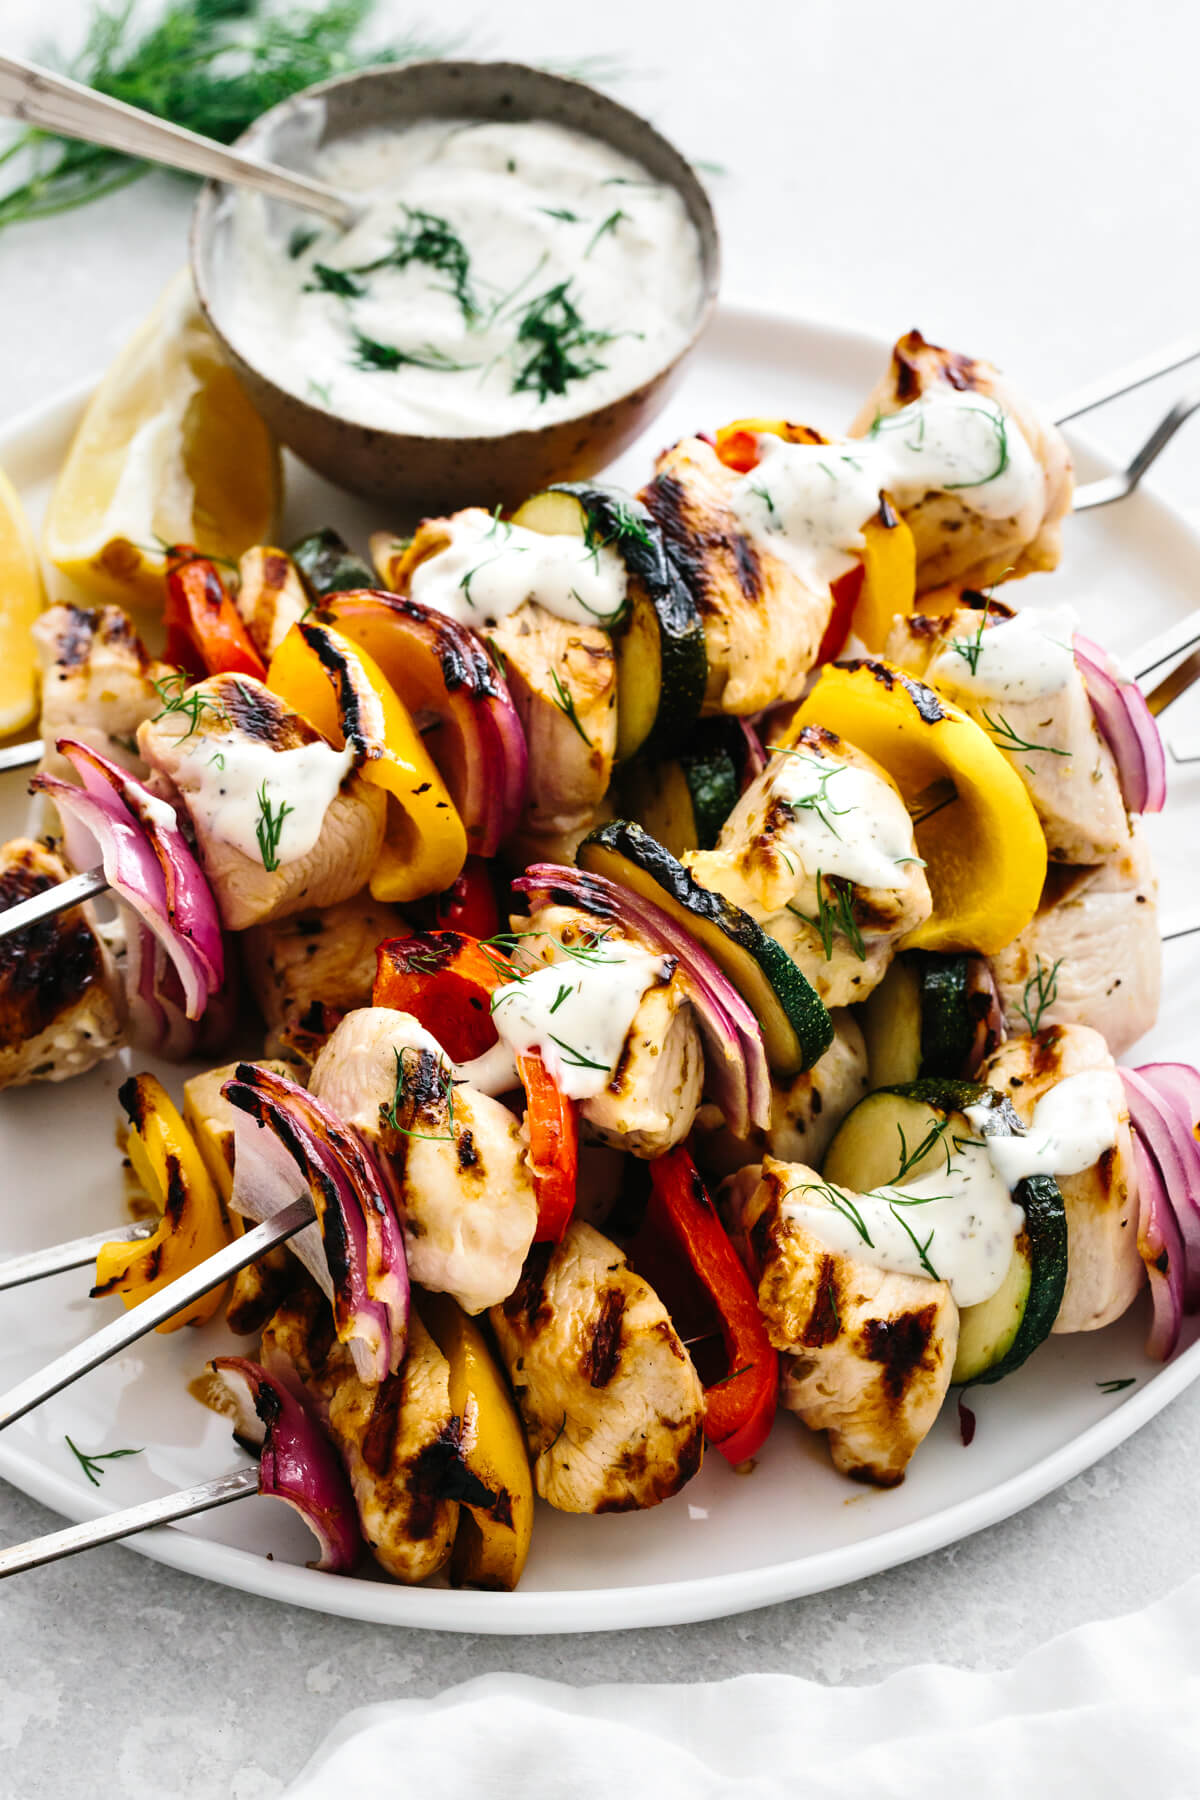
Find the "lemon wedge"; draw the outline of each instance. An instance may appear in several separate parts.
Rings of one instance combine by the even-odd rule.
[[[37,714],[37,660],[31,632],[33,624],[46,602],[35,540],[15,489],[0,469],[0,735],[10,735],[30,723]]]
[[[270,433],[243,392],[198,309],[188,272],[172,281],[155,308],[107,372],[82,418],[57,481],[46,517],[42,547],[48,562],[99,599],[153,606],[161,602],[167,544],[192,543],[207,554],[235,558],[255,543],[270,541],[280,493],[279,455]]]

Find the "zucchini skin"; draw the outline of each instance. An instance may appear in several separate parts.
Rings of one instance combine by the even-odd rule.
[[[660,686],[655,716],[648,732],[638,743],[620,745],[623,761],[636,753],[663,759],[683,743],[700,714],[707,683],[707,659],[701,614],[666,547],[662,532],[647,508],[636,497],[586,483],[554,484],[548,491],[569,494],[581,504],[599,542],[612,545],[621,556],[633,584],[629,612],[640,604],[650,607],[657,633],[660,658]],[[626,669],[618,668],[618,710],[622,679],[630,679]],[[619,627],[615,635],[618,658],[623,634]],[[642,529],[630,531],[630,517]]]
[[[970,1105],[986,1105],[1004,1129],[1002,1134],[1023,1135],[1025,1130],[1010,1100],[995,1089],[983,1084],[958,1078],[929,1076],[913,1082],[877,1091],[890,1092],[921,1101],[941,1110],[964,1112]]]
[[[922,1075],[957,1077],[968,1064],[974,1040],[974,1023],[968,1011],[968,957],[964,954],[914,953],[921,993],[920,1067]]]
[[[1033,1258],[1031,1284],[1020,1326],[1005,1356],[963,1386],[992,1384],[1015,1371],[1050,1334],[1062,1304],[1068,1270],[1068,1242],[1065,1209],[1060,1190],[1051,1176],[1035,1175],[1021,1181],[1014,1192],[1014,1200],[1023,1207]]]
[[[597,828],[584,839],[577,853],[578,866],[621,879],[621,875],[603,866],[609,857],[632,864],[651,880],[677,908],[705,924],[728,943],[730,961],[734,951],[750,961],[773,1000],[779,1017],[763,1018],[762,994],[756,993],[739,961],[725,971],[759,1018],[772,1070],[789,1075],[812,1066],[833,1042],[834,1025],[824,1004],[790,956],[750,915],[715,892],[701,886],[672,854],[633,821],[616,820]]]
[[[365,589],[376,589],[379,584],[376,572],[355,554],[337,532],[330,528],[324,528],[298,541],[289,552],[312,600],[319,601],[333,594]]]

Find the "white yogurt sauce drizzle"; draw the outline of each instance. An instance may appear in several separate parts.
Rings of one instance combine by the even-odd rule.
[[[791,807],[791,819],[778,836],[809,877],[834,875],[869,888],[896,890],[907,884],[907,867],[916,857],[912,823],[899,794],[869,771],[836,759],[800,750],[774,752],[771,780],[771,793]]]
[[[962,1139],[952,1147],[950,1166],[899,1186],[885,1185],[858,1196],[820,1184],[795,1189],[787,1202],[787,1212],[830,1249],[892,1271],[947,1281],[956,1304],[964,1307],[984,1301],[999,1289],[1010,1265],[1015,1237],[1023,1227],[1024,1215],[992,1161],[988,1144]],[[821,1199],[828,1193],[844,1196],[844,1210]]]
[[[1121,1082],[1115,1071],[1101,1069],[1082,1072],[1059,1081],[1038,1100],[1027,1136],[989,1137],[988,1149],[996,1169],[1010,1186],[1033,1174],[1070,1176],[1088,1169],[1117,1142],[1117,1123],[1123,1110]],[[967,1115],[973,1118],[979,1109],[969,1107]]]
[[[558,617],[575,623],[612,626],[625,605],[627,569],[617,551],[608,545],[589,546],[582,538],[563,534],[545,535],[498,519],[478,508],[469,508],[450,519],[448,545],[420,563],[412,574],[412,598],[477,629],[498,622],[531,599]]]
[[[279,866],[303,858],[316,846],[327,811],[353,765],[353,750],[338,751],[320,741],[280,751],[265,744],[235,741],[200,731],[189,734],[173,777],[200,835],[230,845],[255,861],[264,862],[259,832],[265,820],[280,822],[272,856]]]
[[[1077,674],[1072,641],[1079,617],[1068,603],[1049,607],[1024,609],[1013,618],[953,637],[931,661],[926,677],[935,685],[946,686],[978,698],[1020,702],[1040,700],[1060,692]]]
[[[836,445],[791,444],[772,434],[759,435],[760,463],[736,484],[731,503],[746,534],[762,539],[813,586],[827,585],[851,566],[854,552],[863,549],[862,529],[877,511],[884,489],[903,511],[932,493],[957,492],[968,509],[987,520],[1013,518],[1041,506],[1045,476],[1018,423],[988,396],[938,388],[894,414],[881,415],[866,438]]]
[[[590,954],[585,962],[565,957],[498,989],[493,998],[493,1019],[502,1040],[514,1057],[536,1052],[545,1063],[554,1083],[569,1097],[582,1100],[601,1094],[612,1078],[631,1025],[644,994],[665,972],[664,959],[625,940]]]
[[[504,123],[438,119],[357,134],[320,149],[312,164],[315,175],[367,198],[365,216],[347,233],[306,224],[289,239],[272,229],[272,214],[259,197],[241,194],[232,203],[232,255],[219,276],[217,303],[224,327],[249,359],[293,393],[364,424],[432,435],[493,435],[577,416],[635,388],[680,353],[691,334],[702,295],[700,240],[677,191],[596,138],[542,121]]]
[[[897,1186],[885,1185],[858,1196],[821,1182],[797,1187],[787,1199],[787,1210],[827,1247],[892,1271],[946,1280],[959,1307],[981,1303],[998,1291],[1010,1264],[1014,1240],[1024,1225],[1024,1210],[1012,1200],[1011,1189],[1031,1175],[1069,1176],[1090,1168],[1117,1140],[1117,1122],[1123,1109],[1120,1079],[1113,1070],[1091,1070],[1063,1079],[1038,1100],[1027,1135],[995,1135],[993,1110],[985,1105],[967,1106],[966,1116],[983,1141],[947,1135],[948,1167]]]

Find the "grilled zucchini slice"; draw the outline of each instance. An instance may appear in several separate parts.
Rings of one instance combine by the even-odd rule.
[[[617,757],[622,763],[638,753],[666,756],[684,740],[700,713],[708,677],[703,627],[698,610],[669,558],[659,528],[644,505],[625,490],[593,484],[558,484],[533,496],[513,514],[513,524],[548,534],[577,535],[598,546],[612,545],[622,557],[628,575],[627,608],[613,635],[617,664]]]
[[[966,955],[910,952],[895,958],[884,978],[863,1005],[861,1016],[872,1086],[895,1086],[927,1076],[957,1078],[979,1057],[981,1023],[977,993],[972,984],[971,958]]]
[[[633,821],[617,820],[598,828],[585,838],[577,853],[577,866],[623,885],[666,911],[712,956],[744,998],[760,1022],[768,1062],[775,1073],[786,1077],[812,1066],[832,1043],[833,1025],[827,1010],[797,965],[749,914],[713,891],[700,886],[673,855]]]
[[[1010,1267],[999,1289],[987,1300],[961,1310],[958,1347],[952,1378],[953,1383],[991,1383],[1014,1371],[1050,1333],[1062,1302],[1067,1272],[1067,1227],[1062,1195],[1052,1177],[1037,1175],[1019,1182],[1013,1197],[1025,1212],[1025,1227],[1015,1240]],[[901,1139],[911,1150],[946,1118],[961,1114],[967,1105],[988,1104],[1004,1127],[1022,1129],[1011,1103],[993,1089],[967,1081],[928,1079],[870,1094],[847,1116],[828,1149],[822,1172],[827,1180],[860,1193],[895,1180],[900,1161]],[[909,1168],[906,1181],[937,1170],[945,1153],[935,1144],[923,1160]],[[972,1131],[964,1116],[951,1130]]]
[[[627,769],[620,784],[625,811],[676,857],[689,850],[712,848],[738,799],[742,784],[739,761],[746,760],[737,720],[716,718],[702,721],[676,756],[659,762],[637,761]]]
[[[353,552],[342,537],[331,528],[324,528],[298,541],[289,552],[298,569],[311,599],[318,603],[332,594],[378,587],[378,579],[374,570]]]

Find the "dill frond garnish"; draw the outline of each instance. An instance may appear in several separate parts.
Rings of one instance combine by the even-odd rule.
[[[290,804],[282,803],[275,809],[268,797],[265,779],[257,794],[259,817],[256,826],[256,833],[264,870],[274,872],[279,868],[279,846],[285,818],[295,810]]]
[[[357,67],[443,56],[460,40],[410,34],[366,52],[358,42],[374,0],[333,0],[303,9],[285,9],[262,0],[169,0],[156,22],[138,30],[132,0],[106,0],[94,12],[83,48],[65,71],[95,90],[223,143],[231,143],[263,112],[302,88]],[[0,195],[0,226],[51,217],[115,191],[142,177],[151,165],[110,150],[32,128],[21,132],[0,156],[0,164],[26,158],[29,174]]]
[[[1025,982],[1021,1001],[1015,1010],[1025,1022],[1031,1035],[1035,1035],[1039,1029],[1044,1014],[1057,998],[1057,983],[1056,978],[1062,959],[1056,959],[1048,970],[1044,968],[1040,954],[1035,957],[1035,969]]]

